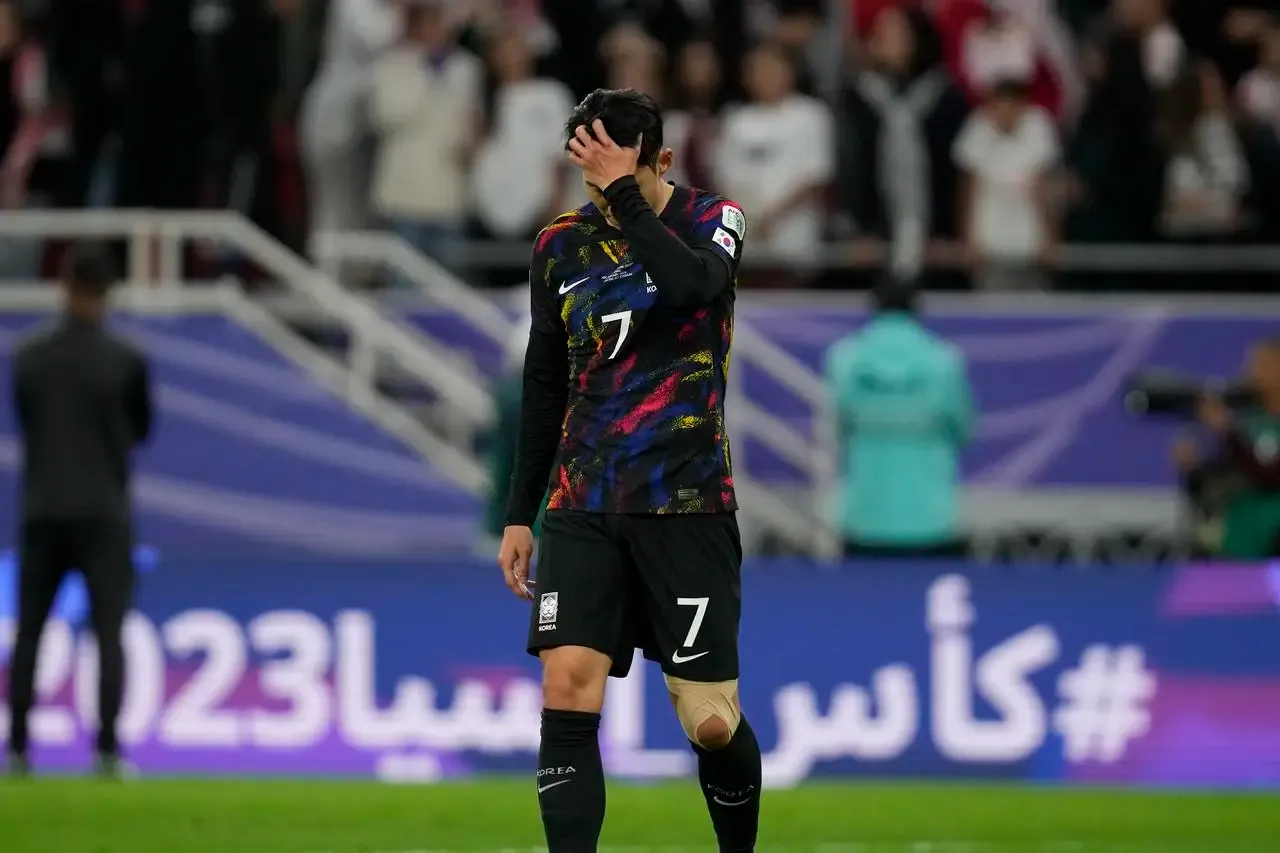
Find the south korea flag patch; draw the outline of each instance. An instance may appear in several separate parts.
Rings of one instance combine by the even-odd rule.
[[[721,228],[717,228],[713,236],[713,242],[731,258],[735,258],[738,246],[737,240],[732,234]]]

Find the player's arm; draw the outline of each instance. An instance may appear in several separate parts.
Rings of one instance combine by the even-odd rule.
[[[545,260],[536,249],[530,271],[532,321],[523,369],[523,384],[516,453],[505,518],[505,524],[532,527],[542,507],[559,442],[567,403],[569,362],[567,333],[551,295],[545,272]]]
[[[666,227],[642,194],[638,183],[632,175],[614,181],[603,190],[611,211],[628,243],[631,252],[652,276],[653,281],[664,301],[673,305],[700,305],[712,300],[731,284],[734,278],[741,234],[731,235],[731,247],[716,244],[709,239],[707,245],[690,246]]]
[[[154,410],[152,397],[149,365],[141,355],[133,354],[134,361],[129,390],[129,406],[132,417],[134,444],[144,444],[150,437],[154,420]]]
[[[31,414],[30,397],[30,382],[28,378],[27,364],[29,356],[26,350],[18,352],[11,362],[11,383],[15,418],[21,434],[25,437],[30,434],[30,418]]]

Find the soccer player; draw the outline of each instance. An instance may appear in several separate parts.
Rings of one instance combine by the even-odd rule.
[[[761,749],[739,706],[740,542],[724,408],[737,272],[747,225],[740,207],[711,193],[664,182],[674,154],[663,146],[661,111],[649,96],[630,90],[596,90],[578,105],[567,125],[569,159],[581,169],[592,203],[556,219],[538,235],[531,263],[533,324],[526,353],[518,449],[499,561],[511,590],[533,601],[528,650],[543,661],[544,698],[537,788],[549,853],[589,853],[596,849],[605,811],[605,791],[598,732],[607,676],[626,676],[636,647],[660,663],[677,716],[697,756],[700,781],[721,851],[753,851],[757,833],[761,779]],[[536,597],[527,580],[534,543],[530,527],[546,495],[547,508],[539,549]]]

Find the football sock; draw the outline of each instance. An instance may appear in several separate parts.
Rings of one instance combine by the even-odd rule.
[[[606,799],[604,775],[598,737],[601,716],[596,713],[547,709],[542,712],[541,743],[536,781],[540,807],[549,853],[595,853],[604,819]]]
[[[751,853],[754,849],[758,831],[762,777],[761,754],[759,744],[747,720],[743,718],[729,743],[721,750],[707,750],[694,745],[698,760],[699,778],[721,853]]]

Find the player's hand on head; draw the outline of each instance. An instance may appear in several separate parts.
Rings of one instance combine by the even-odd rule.
[[[637,168],[642,138],[638,139],[634,147],[621,147],[610,138],[601,120],[596,119],[588,129],[585,125],[577,128],[574,135],[569,141],[569,157],[574,164],[581,168],[587,181],[602,190],[617,180],[634,174]]]
[[[525,600],[532,600],[529,577],[534,545],[532,530],[527,526],[512,525],[505,527],[497,561],[504,573],[504,579],[508,587],[516,596]]]

